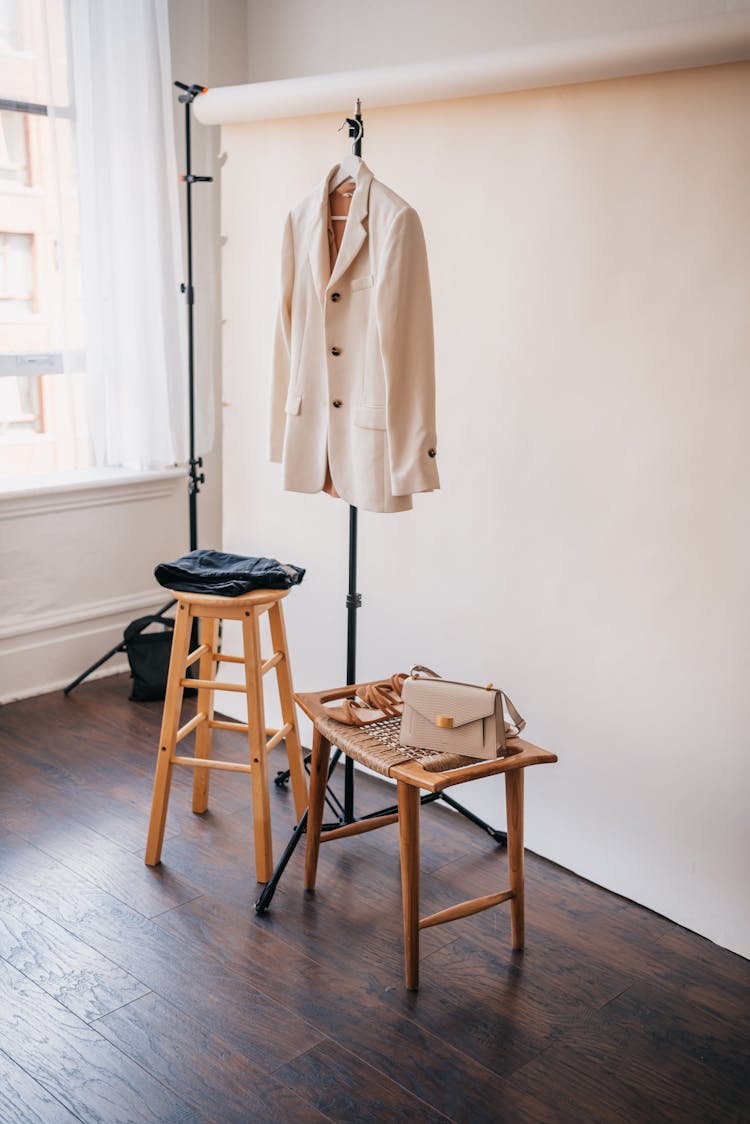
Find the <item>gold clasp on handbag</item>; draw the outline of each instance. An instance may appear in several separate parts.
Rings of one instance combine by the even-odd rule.
[[[454,718],[449,715],[437,715],[435,719],[435,723],[437,727],[445,729],[450,729],[454,728]]]

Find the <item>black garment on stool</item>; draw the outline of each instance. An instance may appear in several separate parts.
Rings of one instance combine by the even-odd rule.
[[[207,549],[192,551],[172,562],[162,563],[156,566],[154,573],[158,582],[167,588],[183,592],[203,593],[221,596],[235,597],[256,589],[288,589],[302,581],[306,570],[294,565],[281,563],[275,559],[243,556]]]

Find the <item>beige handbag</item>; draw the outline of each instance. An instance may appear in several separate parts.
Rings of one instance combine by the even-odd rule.
[[[403,710],[400,731],[400,741],[405,746],[435,751],[454,753],[480,759],[493,759],[506,754],[506,738],[518,736],[526,724],[507,695],[490,684],[486,687],[443,679],[422,665],[414,665],[402,687]],[[512,722],[506,721],[505,711]]]

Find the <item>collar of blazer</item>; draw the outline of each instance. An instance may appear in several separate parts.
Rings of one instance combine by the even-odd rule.
[[[318,211],[312,227],[309,253],[312,271],[321,305],[325,302],[326,289],[340,278],[355,258],[367,236],[367,230],[364,223],[368,213],[370,185],[375,176],[361,159],[353,176],[355,187],[342,240],[333,271],[331,273],[327,229],[329,183],[340,165],[334,165],[314,193],[319,200]]]

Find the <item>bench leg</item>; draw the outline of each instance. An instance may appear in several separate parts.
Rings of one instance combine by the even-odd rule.
[[[311,890],[315,888],[322,822],[323,818],[330,753],[330,743],[314,728],[310,766],[310,798],[306,837],[305,882],[305,890]]]
[[[399,781],[397,791],[400,837],[400,848],[406,988],[417,991],[419,983],[419,830],[420,796],[419,788]]]
[[[523,821],[524,801],[524,769],[520,768],[506,772],[505,781],[507,824],[507,847],[509,874],[509,886],[513,893],[510,903],[512,948],[518,950],[524,948],[525,936],[524,865]]]

